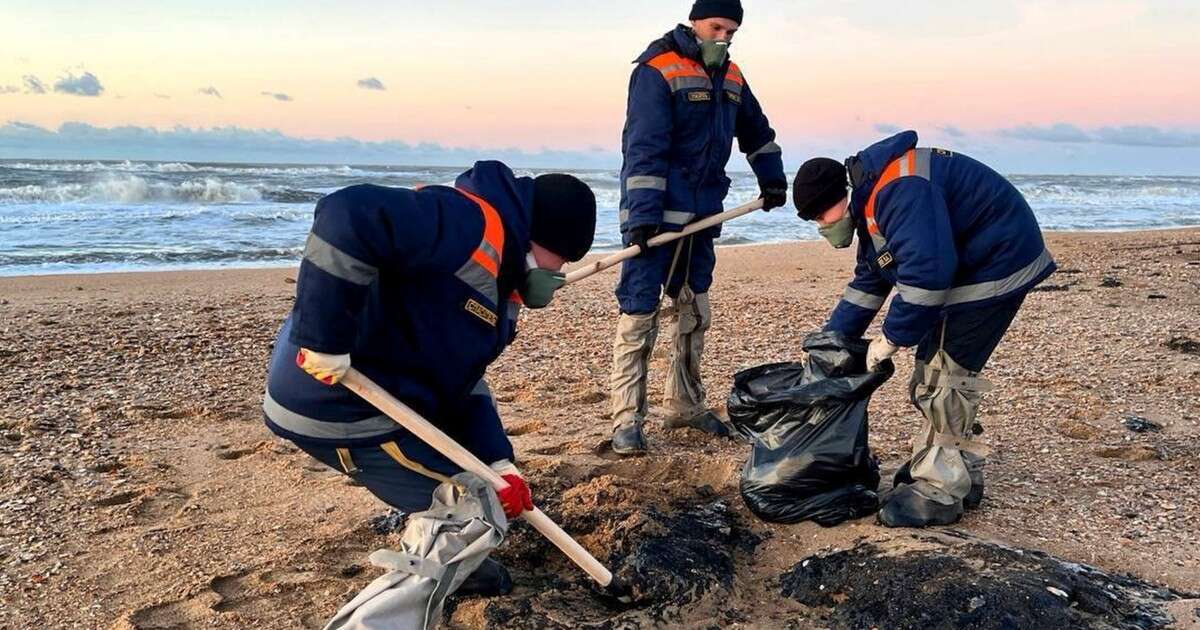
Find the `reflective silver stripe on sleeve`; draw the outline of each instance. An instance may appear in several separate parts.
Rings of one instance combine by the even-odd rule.
[[[498,299],[499,295],[496,279],[488,270],[472,259],[470,259],[454,274],[461,280],[486,297],[495,305],[499,303]]]
[[[781,153],[781,147],[776,142],[772,141],[748,155],[747,160],[752,161],[762,155],[776,153]]]
[[[487,397],[494,409],[498,412],[499,410],[498,404],[491,392],[489,387],[484,379],[480,379],[473,388],[468,396],[482,396]]]
[[[305,248],[304,258],[317,267],[330,274],[345,281],[364,286],[369,285],[374,282],[378,275],[378,269],[353,257],[338,249],[314,233],[310,232]]]
[[[888,246],[885,237],[879,232],[870,234],[871,239],[877,254],[884,251]]]
[[[931,180],[931,161],[932,149],[916,149],[915,154],[915,172],[910,174],[927,180]]]
[[[1017,290],[1031,282],[1048,267],[1054,262],[1052,256],[1048,250],[1044,250],[1038,258],[1022,269],[1002,279],[958,287],[951,289],[945,305],[951,305],[984,300],[1005,295]]]
[[[733,81],[729,81],[727,80],[724,84],[724,89],[728,91],[732,92],[740,96],[742,92],[742,85]]]
[[[489,387],[484,379],[480,379],[473,387],[469,394],[471,396],[486,396],[491,397],[492,395]]]
[[[945,304],[949,290],[930,290],[898,283],[894,286],[904,301],[910,304],[929,307],[936,306],[941,306]]]
[[[268,391],[264,396],[263,410],[272,423],[290,432],[312,438],[337,440],[365,438],[388,434],[397,431],[400,427],[384,414],[353,422],[337,422],[323,421],[304,416],[287,409],[274,400]]]
[[[712,90],[711,79],[706,77],[686,76],[680,76],[668,80],[672,94],[681,90],[701,88]]]
[[[662,218],[662,222],[680,225],[685,225],[691,222],[695,217],[695,213],[691,213],[679,211],[665,211]],[[630,210],[626,209],[619,209],[619,222],[624,223],[630,219]]]
[[[899,177],[905,177],[910,175],[908,161],[905,156],[903,156],[897,160],[899,171]]]
[[[483,251],[485,255],[495,262],[497,269],[499,269],[501,265],[501,256],[487,240],[483,240],[478,248]]]
[[[868,293],[851,287],[847,287],[843,296],[843,300],[849,303],[864,309],[872,311],[879,311],[886,301],[886,297]]]
[[[511,322],[515,325],[519,319],[521,304],[513,300],[509,300],[507,307],[507,312],[510,323]]]
[[[638,189],[651,189],[661,191],[665,191],[667,187],[667,180],[665,177],[649,176],[631,176],[626,179],[626,190],[630,191]]]
[[[689,223],[694,219],[695,215],[694,213],[683,212],[679,211],[665,211],[663,214],[663,222],[666,223],[680,225],[685,225]]]

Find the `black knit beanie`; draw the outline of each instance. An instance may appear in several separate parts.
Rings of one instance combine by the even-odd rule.
[[[531,241],[570,261],[578,261],[590,250],[594,238],[596,222],[596,201],[593,192],[584,182],[573,176],[564,174],[545,174],[535,178],[531,233]]]
[[[815,158],[809,160],[802,165],[797,173],[793,187],[793,200],[799,217],[810,222],[847,196],[847,189],[849,183],[845,166],[838,161],[828,158]]]
[[[740,25],[743,21],[744,13],[740,0],[696,0],[689,16],[689,20],[698,20],[716,17],[731,19]]]

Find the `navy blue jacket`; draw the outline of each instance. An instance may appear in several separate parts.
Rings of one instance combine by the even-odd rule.
[[[295,306],[278,337],[270,367],[265,409],[270,429],[287,439],[343,447],[373,445],[410,436],[347,388],[321,384],[293,363],[299,347],[332,354],[350,353],[353,366],[452,436],[487,463],[512,457],[512,449],[482,378],[485,371],[515,336],[518,308],[515,292],[524,274],[525,256],[529,248],[533,183],[530,178],[517,178],[500,162],[480,162],[457,179],[456,186],[485,200],[488,210],[455,188],[432,186],[414,190],[357,184],[320,199],[299,273]]]
[[[1037,220],[1023,195],[1000,174],[970,157],[939,149],[916,149],[918,134],[908,130],[873,145],[857,155],[857,167],[852,168],[853,189],[850,210],[856,221],[859,244],[856,274],[825,328],[861,337],[894,287],[897,291],[883,325],[883,333],[892,343],[904,347],[915,346],[946,312],[1022,296],[1057,268],[1045,245]],[[873,202],[876,231],[873,235],[867,218]]]
[[[779,146],[775,142],[775,134],[737,64],[728,60],[723,68],[711,74],[702,65],[699,46],[691,29],[682,25],[655,42],[638,58],[629,85],[626,123],[623,134],[622,195],[620,209],[621,231],[626,232],[635,227],[651,225],[674,231],[698,217],[719,213],[731,183],[725,172],[735,135],[761,185],[787,187]]]

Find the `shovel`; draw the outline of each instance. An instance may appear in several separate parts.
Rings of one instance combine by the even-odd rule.
[[[689,224],[680,231],[662,233],[646,241],[649,247],[656,247],[682,238],[761,209],[764,201],[759,199],[733,209],[707,217]],[[589,277],[617,265],[642,253],[641,246],[633,245],[616,253],[572,271],[566,274],[565,284],[569,285]]]
[[[350,368],[341,381],[343,385],[372,404],[396,422],[428,444],[461,468],[486,480],[499,492],[509,486],[503,478],[469,451],[421,416],[354,368]],[[598,584],[611,594],[621,598],[626,590],[615,582],[613,574],[548,516],[536,508],[524,511],[521,516],[581,568]]]

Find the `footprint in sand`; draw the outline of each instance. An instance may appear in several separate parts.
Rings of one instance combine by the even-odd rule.
[[[534,420],[517,424],[511,427],[507,427],[505,431],[508,436],[513,437],[525,435],[541,431],[545,426],[545,422]]]

